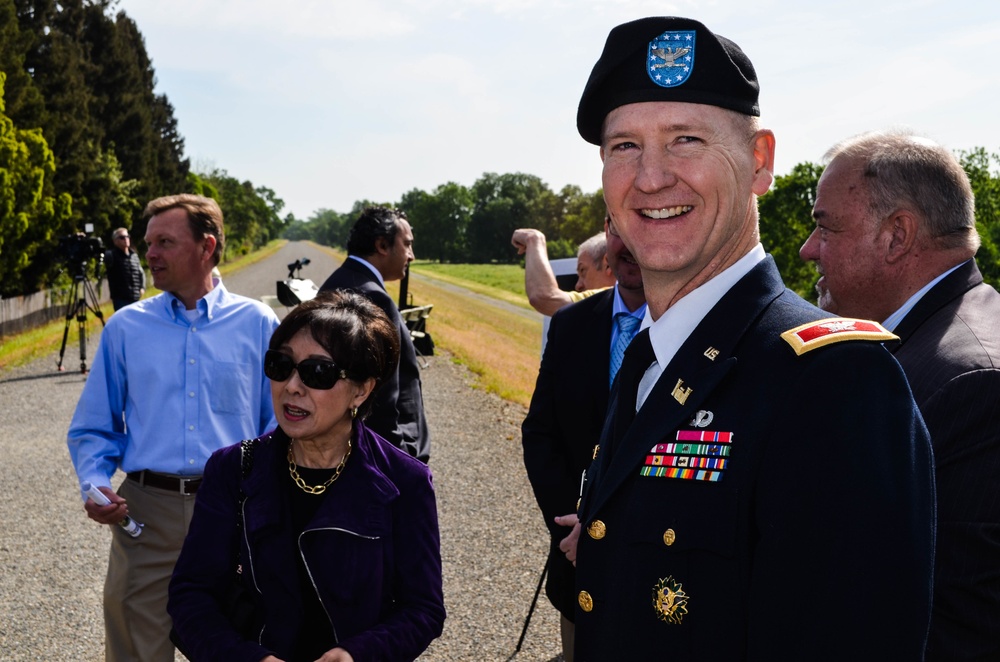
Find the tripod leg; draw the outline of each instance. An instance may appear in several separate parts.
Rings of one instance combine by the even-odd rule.
[[[84,280],[84,298],[86,302],[86,306],[100,321],[103,327],[105,324],[103,313],[100,308],[100,302],[93,286],[89,280]]]
[[[78,299],[76,297],[76,288],[74,287],[73,297],[67,309],[66,320],[62,342],[59,355],[59,360],[57,366],[57,371],[61,372],[64,370],[63,365],[63,360],[67,342],[70,325],[77,312]]]
[[[80,364],[81,374],[87,374],[86,353],[86,303],[84,299],[81,299],[79,309],[80,312],[77,318],[79,330],[79,334]]]

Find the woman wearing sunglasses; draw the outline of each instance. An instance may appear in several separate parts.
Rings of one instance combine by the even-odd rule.
[[[441,633],[445,616],[436,507],[429,469],[366,428],[363,420],[370,406],[372,391],[394,371],[399,352],[397,330],[380,309],[355,293],[329,292],[298,306],[287,316],[272,336],[263,369],[269,379],[278,429],[247,444],[237,444],[216,452],[207,464],[190,528],[170,585],[169,610],[181,643],[192,660],[245,660],[249,662],[413,660]],[[227,617],[227,601],[237,577],[253,600],[253,624],[243,636]]]

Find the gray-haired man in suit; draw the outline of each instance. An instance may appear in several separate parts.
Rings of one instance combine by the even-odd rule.
[[[801,249],[801,258],[815,262],[821,277],[817,286],[820,307],[835,314],[879,320],[901,340],[890,348],[904,369],[931,436],[934,451],[938,505],[937,545],[933,611],[926,660],[1000,659],[1000,501],[997,497],[1000,459],[1000,293],[984,282],[974,257],[980,244],[975,224],[973,191],[962,166],[950,151],[924,138],[901,132],[872,132],[844,141],[827,152],[828,165],[820,180],[813,215],[817,227]]]

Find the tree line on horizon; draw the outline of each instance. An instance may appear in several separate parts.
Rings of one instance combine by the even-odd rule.
[[[124,226],[140,239],[146,231],[140,215],[147,201],[160,196],[185,192],[205,195],[220,201],[226,220],[226,256],[242,255],[277,237],[293,217],[280,217],[284,204],[272,190],[242,181],[217,168],[205,173],[192,172],[169,98],[155,92],[156,75],[137,24],[122,11],[116,11],[117,0],[0,0],[0,297],[13,297],[67,282],[60,241],[93,225],[93,234],[109,248],[112,229]],[[132,245],[142,251],[139,240]]]
[[[520,173],[506,174],[486,173],[469,187],[451,181],[428,192],[416,188],[404,194],[397,203],[357,201],[346,214],[322,208],[305,220],[292,221],[282,236],[292,240],[311,240],[324,245],[346,249],[349,231],[361,210],[375,203],[391,206],[404,210],[414,231],[416,258],[449,263],[523,263],[509,242],[515,229],[523,227],[536,228],[545,234],[550,259],[575,256],[577,245],[602,229],[605,210],[602,190],[586,194],[578,186],[566,186],[556,194],[537,176]],[[802,261],[797,253],[814,228],[811,214],[822,166],[807,162],[796,165],[789,174],[776,177],[770,191],[759,198],[761,241],[767,251],[772,254],[788,288],[813,301],[817,274],[813,265]],[[975,192],[977,225],[983,244],[976,256],[986,281],[1000,288],[1000,154],[990,154],[983,148],[957,153]]]

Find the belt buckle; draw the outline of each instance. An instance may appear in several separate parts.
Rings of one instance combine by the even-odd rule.
[[[178,478],[179,484],[179,490],[180,494],[186,496],[191,495],[187,490],[187,486],[188,482],[192,482],[197,479],[191,478],[185,478],[182,477]]]

